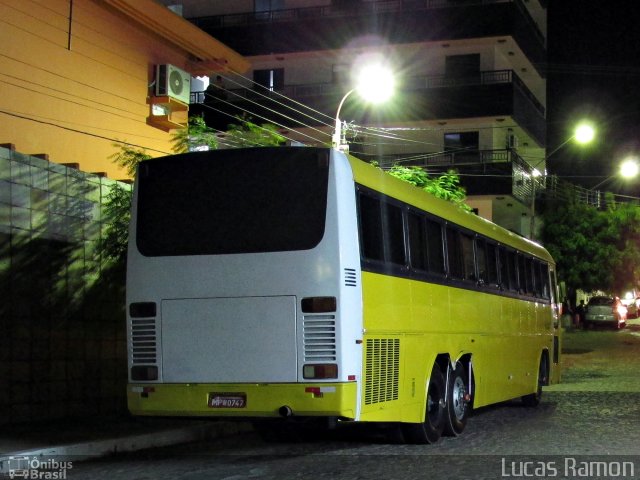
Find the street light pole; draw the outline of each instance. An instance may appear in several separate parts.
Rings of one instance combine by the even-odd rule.
[[[531,240],[535,240],[535,211],[536,189],[536,177],[543,175],[537,170],[537,166],[544,162],[546,168],[546,161],[554,154],[566,145],[573,140],[575,140],[580,144],[586,144],[591,142],[595,136],[595,131],[593,127],[587,123],[581,123],[576,128],[573,135],[557,146],[539,162],[532,168],[531,178],[532,182],[532,195],[530,207],[530,214],[531,218],[530,225],[530,233],[529,237]]]
[[[390,69],[384,65],[382,60],[378,59],[371,63],[368,63],[359,69],[358,75],[357,86],[346,93],[342,98],[340,102],[336,113],[334,131],[332,137],[332,147],[344,152],[348,152],[348,146],[343,138],[342,125],[340,118],[340,112],[344,103],[349,96],[355,91],[368,102],[373,103],[379,103],[385,101],[392,95],[394,87],[394,80]]]
[[[348,96],[356,90],[355,88],[347,92],[343,97],[339,104],[336,115],[335,120],[335,125],[334,132],[332,138],[332,147],[344,152],[348,152],[348,145],[346,145],[346,140],[344,143],[342,140],[342,123],[339,117],[341,109],[344,103]]]

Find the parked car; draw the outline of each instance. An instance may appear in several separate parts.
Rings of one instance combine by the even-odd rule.
[[[618,297],[606,296],[594,296],[589,301],[586,307],[585,318],[585,329],[592,325],[601,324],[609,324],[617,328],[622,328],[626,325],[627,310]]]

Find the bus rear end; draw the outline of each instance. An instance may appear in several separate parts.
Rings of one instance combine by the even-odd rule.
[[[128,256],[127,305],[129,365],[128,406],[135,415],[267,417],[290,416],[357,419],[359,415],[359,385],[362,368],[362,323],[359,250],[353,177],[346,156],[328,149],[279,147],[197,152],[141,162],[135,184]]]

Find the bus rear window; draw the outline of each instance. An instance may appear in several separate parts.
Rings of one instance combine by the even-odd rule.
[[[294,149],[272,148],[198,152],[142,162],[138,174],[138,192],[136,240],[139,251],[146,256],[209,255],[304,250],[314,248],[324,236],[328,184],[329,151],[325,149],[304,148]]]

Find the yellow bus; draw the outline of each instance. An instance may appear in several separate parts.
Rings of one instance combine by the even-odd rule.
[[[543,385],[559,381],[559,332],[554,261],[543,247],[421,190],[351,156],[329,148],[281,147],[194,152],[140,162],[134,190],[127,273],[129,408],[134,415],[230,417],[285,422],[314,419],[336,422],[381,422],[399,426],[407,442],[432,444],[443,434],[461,434],[472,408],[521,397],[528,406],[538,404]]]

